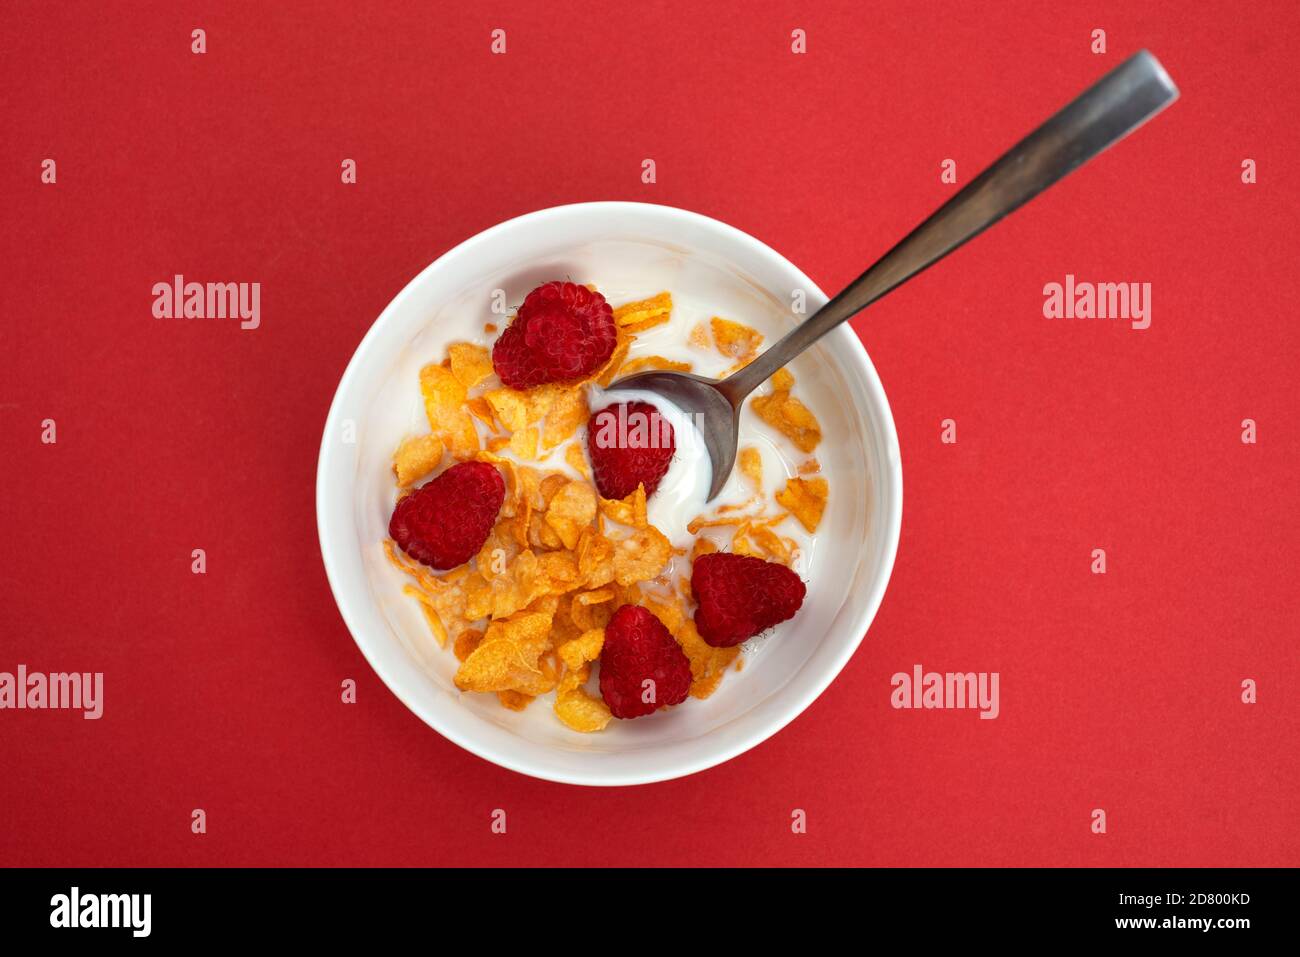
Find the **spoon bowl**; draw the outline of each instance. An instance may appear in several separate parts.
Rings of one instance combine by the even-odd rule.
[[[712,470],[710,486],[706,501],[710,501],[718,495],[731,472],[737,454],[739,419],[739,406],[733,404],[721,387],[722,381],[688,373],[648,371],[623,378],[610,386],[606,391],[637,390],[652,392],[664,398],[691,418],[704,443]]]

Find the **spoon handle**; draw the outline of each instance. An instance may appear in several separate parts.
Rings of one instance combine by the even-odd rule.
[[[1128,58],[1022,140],[942,206],[832,300],[744,368],[717,385],[736,407],[750,391],[836,326],[965,243],[1160,112],[1179,96],[1176,88],[1156,58],[1144,50]]]

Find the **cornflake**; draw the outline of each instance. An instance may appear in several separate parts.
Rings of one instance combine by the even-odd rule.
[[[738,365],[746,364],[756,356],[764,338],[759,332],[743,324],[715,316],[709,322],[716,349],[724,356],[737,360]]]
[[[487,348],[479,345],[467,343],[457,343],[448,347],[448,359],[452,373],[461,384],[468,390],[473,388],[494,374],[490,354]]]
[[[757,448],[751,446],[740,450],[738,461],[738,465],[741,471],[751,482],[757,491],[762,491],[763,484],[762,471],[762,458]]]
[[[565,674],[557,690],[554,712],[563,723],[574,731],[589,733],[603,730],[613,718],[610,710],[602,699],[591,694],[583,687],[590,677],[590,668],[584,664],[581,670]]]
[[[802,452],[812,453],[820,441],[821,433],[819,423],[811,411],[798,399],[792,396],[790,392],[794,384],[793,376],[782,368],[770,379],[774,390],[766,395],[759,395],[751,400],[751,406],[760,418],[789,438]]]
[[[625,304],[612,311],[616,325],[632,333],[640,332],[669,321],[672,307],[671,293],[663,292],[648,299]]]
[[[635,531],[626,538],[614,543],[613,567],[614,579],[619,585],[625,586],[654,579],[664,570],[672,556],[671,542],[657,529],[649,525]]]
[[[672,360],[656,355],[652,355],[630,360],[623,365],[619,371],[620,376],[629,375],[642,371],[657,370],[685,372],[690,372],[692,368],[692,363]]]
[[[399,488],[407,488],[431,472],[441,461],[444,449],[441,439],[435,435],[426,435],[407,439],[401,444],[394,455],[394,470]]]
[[[796,477],[789,479],[784,489],[776,495],[777,501],[794,515],[808,532],[815,532],[820,522],[827,500],[829,489],[827,479],[818,476],[810,478]]]

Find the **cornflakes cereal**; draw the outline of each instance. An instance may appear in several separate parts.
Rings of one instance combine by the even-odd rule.
[[[671,634],[676,634],[681,628],[686,617],[685,610],[677,603],[671,600],[661,601],[648,595],[644,598],[644,606],[654,614],[664,625]]]
[[[614,544],[594,529],[588,528],[580,536],[576,551],[580,580],[589,588],[598,588],[611,582],[614,577]]]
[[[709,697],[733,662],[740,668],[739,648],[712,648],[695,629],[689,564],[673,564],[674,555],[694,559],[716,551],[730,528],[730,551],[790,564],[799,545],[776,527],[792,514],[810,534],[819,526],[829,491],[816,458],[809,456],[774,498],[785,511],[768,513],[772,500],[763,493],[763,455],[752,445],[740,450],[736,466],[754,490],[748,501],[727,503],[687,524],[691,541],[679,549],[650,521],[644,485],[622,500],[603,499],[595,489],[580,430],[589,419],[588,386],[608,386],[614,377],[649,370],[690,372],[693,364],[657,355],[628,356],[638,333],[671,321],[672,294],[665,292],[614,309],[617,339],[610,359],[585,379],[516,390],[501,386],[493,370],[490,347],[468,341],[451,344],[443,360],[423,366],[418,379],[431,433],[401,442],[392,464],[399,496],[439,468],[445,456],[489,462],[500,470],[507,488],[498,516],[477,555],[466,564],[441,574],[408,558],[390,540],[383,543],[389,561],[412,579],[404,590],[415,599],[439,645],[449,646],[459,664],[453,682],[464,692],[494,694],[503,708],[521,712],[538,696],[555,692],[554,713],[570,730],[587,733],[603,730],[613,718],[602,698],[586,689],[604,644],[604,631],[615,610],[626,604],[644,605],[664,623],[690,661],[693,698]],[[753,399],[755,413],[810,454],[822,437],[812,412],[791,395],[796,380],[783,368],[770,377],[770,393]],[[714,350],[740,367],[758,355],[765,338],[751,327],[717,316],[692,328],[688,341],[693,348]]]
[[[743,362],[747,362],[756,356],[764,338],[759,332],[743,324],[715,316],[710,319],[710,328],[712,332],[715,346],[724,356]]]
[[[404,593],[413,596],[420,602],[419,606],[434,637],[441,647],[445,647],[449,637],[447,630],[443,624],[440,617],[432,606],[428,603],[426,594],[413,586],[408,585],[403,588]]]
[[[590,526],[595,521],[598,497],[594,488],[584,481],[573,481],[565,484],[552,500],[545,514],[547,523],[556,533],[565,548],[574,549],[584,528]]]
[[[508,447],[513,455],[520,459],[530,460],[537,458],[538,446],[538,430],[533,425],[513,433],[509,440]]]
[[[721,517],[709,518],[702,515],[691,520],[687,526],[688,533],[694,535],[704,528],[731,526],[740,526],[748,520],[743,516]]]
[[[757,557],[764,557],[761,551],[748,537],[751,530],[751,525],[747,521],[737,529],[733,537],[730,548],[732,554]]]
[[[483,632],[477,629],[467,629],[458,636],[453,647],[453,651],[458,661],[463,663],[478,646],[483,638]]]
[[[479,449],[479,440],[472,416],[466,407],[467,392],[465,387],[446,366],[430,364],[421,370],[420,382],[426,413],[432,432],[440,437],[453,456],[460,461],[470,457]]]
[[[820,522],[826,503],[829,489],[827,480],[822,477],[804,478],[796,477],[788,480],[784,489],[776,495],[777,501],[794,515],[808,532],[815,532]]]
[[[533,699],[533,697],[514,690],[497,691],[497,696],[500,702],[505,708],[515,711],[523,711]]]
[[[543,508],[549,508],[556,494],[572,481],[562,473],[557,472],[545,475],[540,482],[539,489]]]
[[[556,715],[565,725],[576,731],[590,733],[602,730],[612,719],[612,715],[604,701],[588,693],[583,686],[590,678],[590,667],[584,665],[580,671],[566,673],[558,686],[554,710]]]
[[[585,389],[572,389],[557,396],[546,412],[541,445],[543,450],[549,451],[574,436],[578,428],[588,420],[590,414]]]
[[[505,429],[512,433],[526,427],[529,423],[529,414],[528,401],[524,394],[516,390],[503,387],[485,392],[482,397],[488,404],[497,419]]]
[[[479,621],[489,614],[494,603],[492,583],[476,570],[461,579],[460,585],[464,598],[462,617],[467,622]]]
[[[608,587],[574,594],[569,610],[571,620],[574,625],[585,632],[598,628],[604,628],[615,609],[613,600],[615,596],[613,590]]]
[[[635,531],[627,538],[614,543],[613,556],[614,581],[623,586],[653,579],[663,571],[672,557],[672,546],[668,539],[656,528],[648,525]]]
[[[738,657],[740,647],[716,648],[707,644],[699,634],[693,620],[687,619],[674,636],[690,663],[692,673],[691,696],[698,699],[708,698],[717,688],[727,668]]]
[[[579,573],[576,559],[573,552],[556,550],[539,556],[541,570],[550,582],[550,594],[561,595],[575,587],[579,580]]]
[[[506,495],[502,511],[502,515],[514,516],[520,494],[520,487],[518,471],[515,463],[506,458],[495,455],[488,451],[481,451],[475,455],[475,459],[497,466],[502,473],[506,488]]]
[[[815,449],[821,438],[820,426],[812,412],[798,399],[792,396],[788,390],[780,389],[766,395],[757,396],[751,400],[751,406],[759,417],[789,438],[803,452],[810,453]]]
[[[420,385],[426,413],[431,429],[436,431],[442,428],[444,423],[464,411],[464,406],[467,399],[467,389],[452,373],[448,367],[440,364],[429,364],[422,368],[420,375]]]
[[[460,383],[468,390],[473,388],[494,374],[493,367],[489,350],[483,346],[467,343],[456,343],[448,347],[448,355],[451,372]]]
[[[440,438],[434,434],[406,439],[395,452],[393,465],[399,488],[407,488],[436,468],[443,456],[444,447]]]
[[[464,574],[455,577],[455,572],[441,579],[424,567],[408,559],[398,551],[390,539],[384,542],[385,555],[392,564],[416,580],[417,586],[406,585],[403,591],[418,599],[435,638],[443,647],[450,638],[454,640],[471,622],[464,618],[465,594],[459,582]]]
[[[773,559],[789,566],[792,556],[792,551],[785,541],[768,527],[763,526],[749,527],[748,535],[755,545]]]
[[[690,372],[692,368],[692,364],[688,362],[674,361],[658,355],[652,355],[630,360],[622,365],[619,371],[620,377],[644,371],[655,370]]]
[[[626,359],[634,337],[626,333],[625,329],[620,329],[616,346],[610,358],[602,369],[598,370],[593,380],[601,387],[606,387],[611,383],[615,374],[621,367]]]
[[[491,407],[484,398],[479,397],[467,399],[466,408],[474,417],[482,422],[492,431],[497,431],[498,425]]]
[[[542,511],[537,511],[532,514],[528,529],[529,544],[540,552],[548,550],[560,549],[564,547],[562,541],[555,530],[546,520],[546,513]]]
[[[505,618],[527,607],[535,600],[551,593],[551,581],[547,576],[542,562],[534,552],[525,548],[508,566],[506,573],[491,581],[491,608],[489,614],[494,619]]]
[[[645,330],[669,321],[672,307],[672,300],[670,292],[662,292],[651,298],[626,304],[613,310],[613,317],[616,325],[633,333]]]
[[[718,549],[717,545],[710,539],[702,536],[695,538],[691,553],[691,561],[694,562],[694,560],[702,555],[716,552]]]
[[[547,650],[552,614],[526,611],[508,619],[492,622],[477,647],[469,654],[454,676],[454,684],[463,691],[490,691],[519,690],[534,686],[543,674],[540,663],[541,655]]]
[[[565,450],[565,460],[568,465],[587,479],[591,479],[591,471],[586,459],[586,455],[581,445],[577,443],[572,443]]]
[[[751,446],[740,450],[738,464],[741,471],[752,483],[760,493],[763,485],[762,472],[762,458],[758,449]]]
[[[561,660],[570,671],[578,671],[584,663],[594,661],[599,657],[604,642],[604,628],[587,630],[580,636],[559,646],[557,652]]]
[[[556,611],[552,621],[550,639],[552,655],[559,646],[580,636],[583,630],[572,622],[573,592],[565,592],[557,595],[557,602]]]
[[[558,693],[554,709],[557,717],[567,726],[576,732],[590,733],[603,730],[612,719],[612,714],[603,700],[590,694],[582,688],[577,688]]]
[[[647,527],[647,499],[644,484],[639,483],[637,489],[621,500],[600,499],[600,510],[608,519],[638,529]]]
[[[523,393],[527,410],[527,416],[529,424],[541,422],[547,415],[552,407],[561,397],[578,389],[578,387],[562,383],[548,383],[530,389]]]
[[[546,506],[540,491],[541,475],[537,470],[520,464],[516,469],[519,486],[519,510],[526,527],[534,510],[542,509]]]

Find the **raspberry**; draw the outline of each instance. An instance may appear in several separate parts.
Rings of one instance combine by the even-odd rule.
[[[471,461],[454,465],[398,502],[389,523],[389,535],[410,557],[437,570],[449,569],[465,563],[479,551],[491,530],[504,499],[505,490],[504,481],[496,468],[488,463]]]
[[[513,321],[496,340],[492,354],[493,367],[506,387],[523,390],[547,383],[581,378],[598,370],[613,353],[618,338],[611,308],[601,293],[570,282],[552,281],[537,287],[528,294]]]
[[[588,423],[586,441],[595,483],[601,495],[608,499],[621,499],[634,492],[640,483],[644,483],[647,497],[654,493],[669,467],[675,448],[675,438],[671,423],[652,404],[635,401],[609,406],[593,414]]]
[[[712,647],[731,647],[793,616],[801,607],[806,591],[805,583],[792,571],[783,565],[748,556],[719,552],[701,556],[693,564],[692,587],[698,606],[694,618],[699,634]]]
[[[641,606],[623,605],[613,615],[607,625],[601,654],[599,683],[602,696],[614,717],[625,719],[651,714],[659,708],[680,703],[688,696],[692,677],[689,661],[666,627],[653,613]]]

